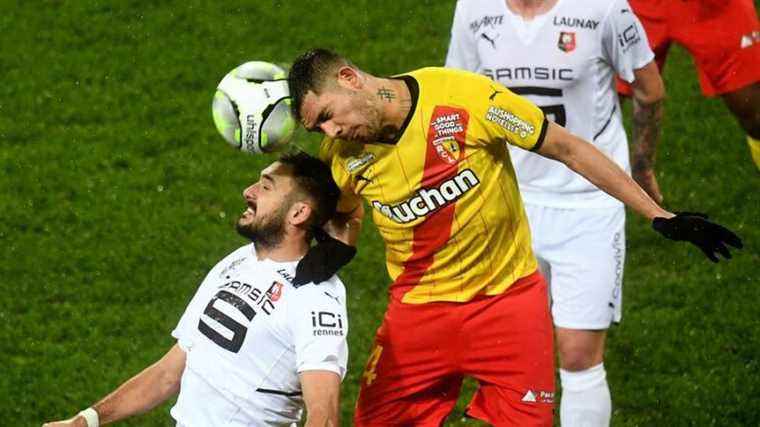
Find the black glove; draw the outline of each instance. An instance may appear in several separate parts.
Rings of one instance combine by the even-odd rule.
[[[348,245],[332,237],[320,227],[315,227],[313,230],[314,237],[317,243],[308,250],[306,254],[299,262],[296,268],[296,274],[292,284],[296,287],[312,282],[317,284],[327,280],[335,274],[340,268],[349,263],[356,253],[356,248]]]
[[[668,239],[679,241],[688,241],[699,247],[712,262],[719,262],[716,252],[728,259],[732,257],[726,245],[727,244],[739,249],[743,247],[741,239],[731,231],[724,227],[708,220],[708,216],[701,213],[679,212],[673,217],[668,219],[661,217],[653,218],[652,227]]]

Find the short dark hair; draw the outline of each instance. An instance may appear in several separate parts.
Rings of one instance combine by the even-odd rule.
[[[321,227],[335,215],[338,201],[340,194],[340,190],[333,179],[329,166],[320,160],[302,151],[283,154],[279,159],[280,163],[289,166],[292,170],[292,176],[300,192],[313,199],[316,205],[312,207],[313,214],[312,220],[309,225]]]
[[[290,95],[292,99],[291,106],[293,115],[299,122],[301,119],[301,109],[304,98],[309,91],[312,91],[319,96],[330,76],[337,78],[337,71],[339,67],[346,65],[354,65],[344,57],[332,51],[322,48],[317,48],[308,51],[298,57],[294,62],[289,71],[288,80]]]

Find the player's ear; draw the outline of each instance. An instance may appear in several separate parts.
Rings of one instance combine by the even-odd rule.
[[[360,89],[363,85],[363,80],[358,70],[348,65],[344,65],[339,68],[338,73],[338,84],[342,87],[355,90]]]
[[[299,201],[292,204],[288,214],[288,220],[290,224],[297,227],[301,227],[305,225],[311,217],[312,213],[312,209],[311,205],[303,201]]]

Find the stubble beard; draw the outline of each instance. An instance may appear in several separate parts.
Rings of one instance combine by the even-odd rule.
[[[388,128],[382,126],[382,110],[375,103],[374,97],[370,96],[362,96],[362,99],[357,102],[356,108],[365,119],[365,128],[368,133],[355,142],[363,143],[384,142],[388,139]]]
[[[260,223],[241,224],[240,219],[236,224],[236,230],[242,236],[247,238],[253,242],[257,250],[264,249],[273,249],[280,245],[284,237],[284,224],[287,208],[284,203],[279,209],[263,219]]]

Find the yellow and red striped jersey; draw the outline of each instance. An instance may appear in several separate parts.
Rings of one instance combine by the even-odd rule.
[[[535,271],[538,265],[532,252],[528,225],[506,143],[533,150],[542,143],[547,124],[543,112],[532,103],[485,77],[468,72],[441,68],[424,68],[400,76],[408,85],[415,101],[402,133],[395,144],[363,144],[327,138],[322,141],[320,157],[330,165],[334,177],[342,192],[339,210],[348,212],[365,198],[372,209],[372,218],[385,242],[387,269],[393,281],[390,290],[392,297],[414,304],[442,301],[466,302],[478,295],[494,295],[502,293],[515,281]]]

